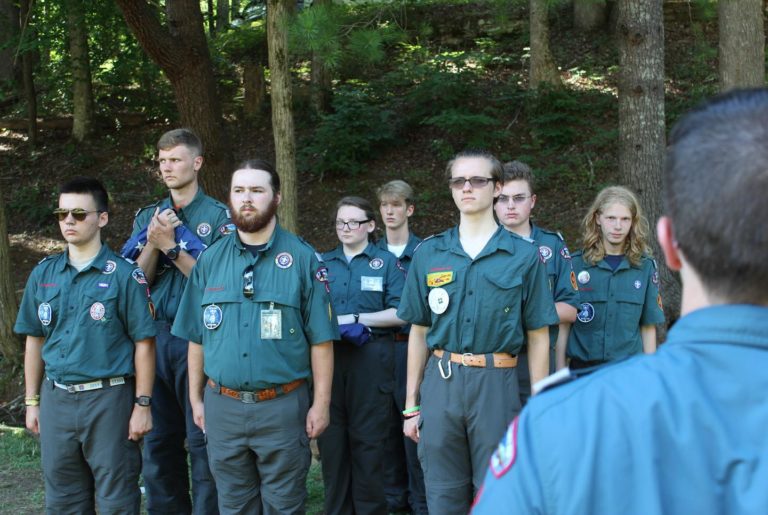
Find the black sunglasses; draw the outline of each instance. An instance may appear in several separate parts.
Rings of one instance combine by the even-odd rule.
[[[248,265],[250,266],[246,267],[243,273],[243,294],[245,298],[249,299],[253,297],[254,291],[254,287],[253,272],[254,268],[253,265]]]
[[[80,208],[76,208],[71,210],[61,208],[53,209],[53,214],[57,217],[59,221],[64,221],[71,214],[74,219],[79,222],[84,221],[89,213],[98,213],[103,212],[98,210],[92,211],[88,211]]]

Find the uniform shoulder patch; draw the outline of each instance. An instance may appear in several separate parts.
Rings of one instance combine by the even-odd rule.
[[[45,256],[36,264],[41,264],[46,261],[51,259],[56,256],[61,255],[59,254],[53,254],[51,255]]]
[[[519,416],[517,416],[508,427],[499,445],[490,458],[490,468],[495,478],[499,478],[509,471],[516,460],[517,448],[517,439]]]

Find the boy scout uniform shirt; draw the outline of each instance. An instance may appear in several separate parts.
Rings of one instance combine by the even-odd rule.
[[[269,242],[255,257],[243,245],[236,231],[214,244],[201,255],[190,276],[171,333],[177,337],[202,344],[204,352],[204,367],[206,375],[219,384],[235,390],[248,391],[268,388],[310,376],[310,346],[339,338],[338,327],[326,288],[327,271],[312,248],[303,240],[277,226]],[[253,265],[253,296],[247,299],[243,293],[245,268]]]
[[[573,268],[577,278],[581,303],[578,309],[577,319],[572,325],[567,348],[567,356],[585,361],[605,361],[618,359],[642,352],[641,326],[658,324],[664,322],[661,298],[658,285],[659,277],[654,260],[644,255],[639,266],[632,266],[625,256],[615,271],[603,259],[595,265],[588,264],[580,251],[573,254]]]
[[[186,227],[198,237],[206,247],[217,241],[225,235],[233,232],[235,228],[230,219],[230,215],[226,205],[204,194],[203,189],[199,188],[191,203],[182,208],[175,208],[170,195],[151,205],[142,208],[136,213],[131,237],[135,236],[148,226],[158,207],[161,212],[169,208],[174,209],[178,217]],[[157,319],[170,323],[174,320],[187,277],[174,266],[158,262],[155,278],[151,288],[152,296],[157,308]]]
[[[42,357],[47,378],[62,384],[75,384],[113,377],[135,375],[134,360],[135,342],[156,336],[147,282],[142,271],[103,244],[101,249],[91,264],[79,272],[68,263],[68,252],[47,257],[40,262],[32,272],[26,286],[14,329],[15,333],[44,338]]]
[[[359,313],[371,313],[398,307],[404,283],[404,273],[397,267],[394,255],[379,248],[374,243],[368,243],[365,249],[348,262],[341,245],[322,256],[328,270],[328,282],[330,289],[331,299],[335,312],[339,315]],[[392,333],[395,328],[370,328],[376,334]]]
[[[414,324],[431,327],[427,334],[427,344],[430,349],[441,349],[456,353],[518,353],[524,341],[524,332],[555,324],[559,321],[549,288],[545,267],[534,244],[519,237],[500,227],[473,261],[461,248],[458,226],[432,237],[424,240],[416,253],[407,277],[398,313],[400,318]]]
[[[397,257],[397,266],[406,274],[413,258],[414,251],[422,240],[412,233],[409,233],[409,237],[405,248],[401,256]],[[377,247],[385,251],[389,252],[386,236],[376,242]]]
[[[563,302],[578,309],[580,303],[577,282],[571,263],[571,256],[562,236],[558,233],[545,230],[532,224],[531,238],[538,247],[540,255],[546,266],[546,271],[549,281],[549,286],[554,302]],[[551,349],[555,347],[559,331],[559,323],[549,327],[549,333]]]
[[[669,331],[667,342],[653,355],[642,355],[599,369],[590,375],[540,393],[529,402],[518,419],[513,422],[493,456],[472,514],[518,513],[523,514],[623,515],[686,514],[706,515],[766,513],[768,505],[768,452],[765,430],[768,425],[768,405],[763,398],[768,386],[765,364],[768,360],[768,307],[741,305],[720,305],[696,310],[682,317]]]

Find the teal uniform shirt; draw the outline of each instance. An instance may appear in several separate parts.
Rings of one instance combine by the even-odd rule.
[[[174,209],[178,217],[186,227],[198,237],[207,247],[235,229],[231,223],[229,210],[226,205],[206,195],[200,187],[191,203],[182,208],[174,208],[172,199],[170,195],[155,203],[140,209],[136,214],[133,227],[132,238],[148,226],[158,207],[161,212],[169,208]],[[157,319],[172,323],[175,317],[180,300],[187,278],[176,267],[158,262],[155,278],[151,288],[152,296],[157,308]]]
[[[171,332],[177,337],[202,344],[204,352],[205,374],[222,386],[238,390],[248,391],[272,387],[310,376],[310,346],[339,338],[338,327],[327,290],[327,270],[314,251],[307,243],[278,225],[266,247],[254,257],[243,245],[236,231],[222,239],[202,253],[189,279]],[[244,273],[249,266],[253,266],[253,297],[246,298],[243,293]]]
[[[458,226],[423,241],[416,253],[407,277],[398,313],[400,318],[414,324],[431,327],[426,336],[429,349],[442,349],[455,353],[488,353],[503,352],[517,354],[523,344],[525,331],[537,329],[558,323],[558,318],[549,288],[545,267],[541,260],[536,246],[500,227],[474,260],[465,253],[460,244]]]
[[[370,313],[398,307],[404,283],[404,272],[397,267],[394,255],[377,247],[374,243],[369,243],[363,251],[348,262],[341,245],[329,252],[323,254],[323,259],[328,268],[328,283],[330,288],[331,300],[335,311],[340,315],[360,313]],[[371,328],[375,334],[392,333],[395,328]]]
[[[664,322],[661,298],[658,285],[659,279],[655,261],[648,256],[643,257],[639,266],[632,266],[625,256],[615,271],[603,260],[592,266],[585,261],[581,252],[575,252],[572,260],[579,287],[580,304],[576,322],[572,325],[567,348],[567,356],[585,361],[606,361],[618,359],[642,352],[641,326],[658,324]]]
[[[563,302],[572,306],[577,309],[580,307],[577,281],[571,265],[571,256],[563,238],[559,233],[546,230],[532,224],[531,238],[538,247],[541,258],[544,261],[549,282],[549,287],[555,303]],[[560,327],[556,324],[549,327],[549,332],[551,348],[555,347]]]
[[[405,248],[402,253],[397,259],[396,265],[407,275],[408,270],[413,259],[414,252],[421,242],[423,240],[411,232],[409,232],[409,237]],[[377,241],[377,246],[382,249],[389,252],[385,235],[385,237]],[[401,328],[398,332],[403,334],[404,339],[410,332],[410,323]]]
[[[156,336],[147,282],[141,269],[123,258],[104,245],[91,264],[79,272],[68,263],[68,252],[47,257],[40,262],[32,272],[26,286],[14,329],[19,334],[45,338],[41,353],[47,377],[56,382],[64,384],[75,384],[113,377],[135,375],[134,360],[135,342]]]

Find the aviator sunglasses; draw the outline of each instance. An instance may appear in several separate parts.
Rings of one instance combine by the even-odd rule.
[[[64,221],[71,214],[74,219],[79,222],[84,221],[89,213],[98,213],[102,212],[98,210],[90,211],[79,208],[77,208],[70,210],[61,208],[53,209],[53,214],[57,217],[59,221]]]

